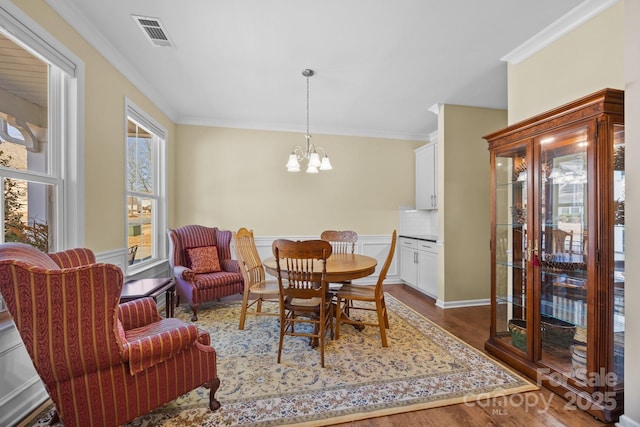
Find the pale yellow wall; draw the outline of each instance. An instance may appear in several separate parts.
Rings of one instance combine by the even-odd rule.
[[[509,123],[513,124],[537,114],[564,104],[604,88],[624,89],[623,55],[624,27],[624,3],[620,1],[542,50],[519,64],[510,64],[508,68],[508,101]]]
[[[444,240],[444,250],[440,251],[439,264],[439,298],[445,302],[485,299],[490,297],[490,252],[489,248],[490,230],[490,178],[489,155],[486,142],[482,137],[487,134],[505,127],[507,123],[507,111],[502,110],[451,105],[443,105],[439,115],[438,146],[439,168],[438,186],[439,210],[439,238]]]
[[[177,125],[178,149],[175,154],[176,168],[179,172],[176,177],[175,216],[170,226],[198,223],[234,230],[244,226],[253,229],[257,236],[303,235],[318,235],[324,229],[352,229],[363,235],[388,234],[398,226],[398,210],[400,206],[413,205],[415,189],[415,170],[414,149],[425,142],[325,135],[312,135],[312,142],[326,149],[334,169],[316,174],[290,173],[284,168],[293,145],[306,143],[303,134],[291,132],[259,131],[223,128]]]
[[[84,136],[85,162],[85,244],[97,252],[126,248],[125,224],[124,171],[125,166],[124,133],[124,99],[128,97],[168,131],[169,160],[173,158],[173,145],[175,126],[159,109],[144,96],[90,45],[81,37],[42,0],[14,0],[15,4],[85,63],[85,132]],[[173,163],[169,162],[169,176],[173,175]],[[173,187],[170,182],[170,194]]]
[[[625,5],[624,23],[625,29],[625,134],[627,143],[625,148],[626,164],[626,217],[635,219],[627,222],[625,228],[625,246],[627,260],[640,260],[640,224],[637,220],[640,216],[640,170],[636,165],[640,165],[640,124],[638,120],[640,116],[640,56],[637,51],[640,44],[640,0],[626,0]],[[625,319],[626,325],[625,338],[625,417],[635,421],[635,426],[640,425],[640,406],[637,401],[640,394],[640,371],[637,367],[637,356],[640,352],[640,311],[636,308],[640,307],[640,287],[637,283],[640,279],[640,265],[636,262],[627,262],[625,266],[626,272],[625,301]],[[622,425],[633,425],[630,423]]]

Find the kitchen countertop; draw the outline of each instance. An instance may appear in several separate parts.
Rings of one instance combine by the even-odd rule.
[[[413,239],[427,241],[436,243],[438,239],[436,235],[404,235],[402,234],[398,236],[401,237]]]

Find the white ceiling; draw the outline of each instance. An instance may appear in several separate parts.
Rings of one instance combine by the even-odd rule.
[[[306,123],[306,84],[301,70],[311,68],[317,74],[310,79],[310,132],[318,133],[370,136],[425,140],[437,127],[437,116],[428,110],[437,103],[500,108],[507,108],[507,63],[501,59],[543,30],[561,33],[571,27],[568,20],[577,20],[601,0],[199,0],[45,0],[68,21],[176,123],[277,130],[304,131]],[[160,19],[176,47],[153,47],[131,15],[140,15]]]

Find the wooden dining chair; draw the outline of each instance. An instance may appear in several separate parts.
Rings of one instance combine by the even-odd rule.
[[[547,252],[554,254],[560,254],[564,253],[573,254],[573,231],[567,231],[560,229],[547,229],[548,242],[550,243],[549,251]],[[568,247],[567,244],[567,238],[568,240]]]
[[[337,304],[335,309],[336,315],[335,338],[339,339],[340,327],[341,323],[351,324],[355,326],[375,326],[379,327],[382,344],[383,348],[388,346],[386,331],[389,327],[388,315],[384,295],[383,284],[395,253],[396,243],[396,230],[393,230],[390,249],[377,281],[376,285],[358,285],[346,284],[341,287],[336,293]],[[357,320],[353,318],[353,314],[359,311],[375,311],[377,314],[377,321]],[[354,304],[356,301],[361,303]]]
[[[342,231],[330,230],[326,230],[321,233],[320,239],[331,243],[333,254],[348,253],[354,254],[355,249],[355,244],[359,238],[355,231],[346,230]],[[342,284],[347,284],[352,282],[350,281],[343,281],[341,282],[337,282],[337,285],[330,285],[330,291],[333,292],[336,288]]]
[[[134,264],[138,248],[138,245],[133,245],[128,248],[128,265],[130,265]]]
[[[319,343],[321,358],[321,367],[325,366],[324,358],[325,338],[328,329],[333,337],[333,327],[332,298],[328,294],[328,285],[326,281],[326,261],[332,253],[332,247],[328,242],[320,240],[294,241],[283,239],[278,239],[271,244],[276,261],[280,300],[280,336],[277,362],[280,363],[284,339],[284,335],[309,337],[312,345]],[[309,332],[308,328],[295,330],[298,323],[305,323],[313,325],[313,331]]]
[[[330,230],[326,230],[321,233],[320,239],[327,241],[331,244],[334,253],[354,253],[355,248],[355,244],[358,240],[358,236],[356,232],[347,230],[343,231]]]
[[[236,256],[244,282],[244,286],[242,306],[239,325],[239,329],[243,331],[247,314],[279,316],[279,312],[262,312],[262,304],[265,301],[271,301],[275,303],[279,303],[279,288],[277,279],[267,279],[264,268],[256,247],[254,238],[253,231],[246,228],[241,228],[233,235]]]

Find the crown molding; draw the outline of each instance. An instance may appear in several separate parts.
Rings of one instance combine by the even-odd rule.
[[[619,1],[619,0],[586,0],[580,4],[522,44],[500,59],[511,64],[517,64],[525,60],[590,19],[599,14]]]
[[[428,109],[428,110],[434,114],[437,115],[439,115],[442,105],[441,103],[437,103],[433,105]]]
[[[240,121],[229,119],[212,119],[205,117],[187,116],[183,116],[175,123],[181,125],[204,126],[239,129],[284,132],[295,132],[304,133],[305,131],[299,124],[254,122]],[[373,130],[338,128],[325,128],[316,126],[312,130],[311,135],[332,135],[375,138],[417,141],[428,141],[429,136],[429,132],[419,133],[402,133],[377,130]]]
[[[90,25],[89,19],[72,3],[66,0],[45,0],[46,3],[54,10],[70,25],[114,67],[138,89],[143,94],[151,100],[168,118],[174,122],[176,121],[177,113],[160,94],[147,84],[146,80],[119,52],[95,27]]]
[[[438,138],[438,131],[436,130],[429,134],[428,139],[429,142],[437,142]]]

